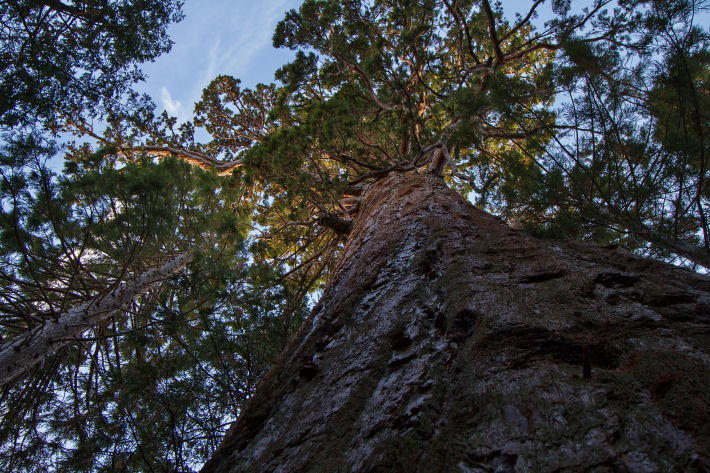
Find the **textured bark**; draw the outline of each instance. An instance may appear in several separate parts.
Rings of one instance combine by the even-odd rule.
[[[623,250],[579,244],[549,244],[514,231],[497,218],[476,209],[437,179],[413,174],[391,174],[367,191],[335,273],[321,300],[261,385],[202,472],[579,472],[710,471],[710,332],[710,279],[660,263],[634,257]]]
[[[119,284],[114,288],[87,302],[63,312],[55,319],[47,321],[26,334],[21,335],[7,341],[0,350],[0,387],[21,374],[27,372],[48,355],[77,339],[85,332],[99,323],[117,310],[131,302],[138,296],[144,293],[153,285],[176,273],[185,266],[191,257],[191,253],[183,253],[172,258],[160,266],[149,270],[132,280]]]

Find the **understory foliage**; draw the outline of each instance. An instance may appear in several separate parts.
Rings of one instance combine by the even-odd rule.
[[[391,172],[416,171],[436,175],[479,206],[540,237],[614,244],[693,268],[709,268],[708,185],[708,31],[699,26],[704,4],[683,0],[637,0],[581,2],[535,0],[518,15],[486,0],[306,0],[277,25],[273,45],[292,49],[294,60],[275,72],[278,83],[245,88],[237,78],[219,75],[204,90],[193,121],[181,124],[132,92],[122,103],[119,92],[141,75],[135,65],[170,49],[164,28],[179,17],[180,2],[84,1],[64,2],[17,1],[1,5],[3,62],[1,116],[6,132],[0,156],[0,350],[22,337],[30,347],[39,328],[77,306],[101,300],[114,289],[181,254],[190,254],[187,266],[101,318],[92,329],[46,356],[0,390],[0,468],[10,471],[194,471],[209,456],[262,377],[302,321],[333,268],[367,185]],[[49,131],[74,132],[78,141],[59,148]],[[58,155],[65,157],[64,173],[49,171],[46,160]],[[91,128],[93,116],[103,116],[101,131]],[[196,139],[198,126],[210,136],[204,143]]]

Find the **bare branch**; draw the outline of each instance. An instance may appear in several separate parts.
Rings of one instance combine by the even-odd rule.
[[[204,169],[216,168],[219,175],[225,175],[230,173],[243,164],[242,160],[225,161],[221,161],[205,154],[176,148],[168,146],[138,146],[140,147],[123,148],[119,148],[121,154],[128,155],[140,153],[144,153],[156,156],[176,156],[191,164]]]
[[[225,175],[230,173],[243,164],[242,160],[222,161],[216,159],[208,155],[194,151],[186,150],[169,146],[146,145],[131,147],[124,147],[111,142],[93,131],[89,126],[71,121],[68,121],[66,126],[74,129],[75,132],[87,135],[108,146],[117,148],[120,154],[127,156],[143,153],[164,157],[175,156],[191,164],[199,167],[203,169],[210,169],[214,166],[220,175]]]
[[[533,15],[536,9],[540,4],[544,2],[544,0],[536,0],[530,9],[525,17],[519,22],[507,33],[500,39],[500,43],[504,42],[519,30],[522,26],[527,25],[529,21]]]

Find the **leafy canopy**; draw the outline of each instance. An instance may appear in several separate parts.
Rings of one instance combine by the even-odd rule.
[[[178,0],[13,0],[0,3],[0,126],[32,125],[37,121],[54,121],[62,115],[98,114],[100,109],[116,107],[124,91],[143,77],[137,65],[170,50],[172,44],[166,33],[167,25],[182,19],[181,8],[182,2]]]
[[[33,135],[7,143],[2,156],[1,273],[2,337],[20,336],[69,307],[98,298],[110,287],[185,251],[195,253],[187,269],[149,290],[47,360],[17,384],[3,388],[0,462],[10,469],[46,468],[70,471],[191,471],[215,449],[221,435],[303,318],[327,278],[358,211],[359,199],[368,185],[389,172],[417,171],[438,176],[477,204],[540,236],[620,244],[661,258],[708,266],[707,208],[707,118],[708,35],[693,20],[702,5],[686,0],[628,0],[577,6],[567,1],[552,1],[553,16],[539,29],[532,24],[542,0],[512,18],[502,5],[485,0],[305,1],[278,24],[273,45],[294,49],[296,58],[275,73],[279,83],[246,88],[236,78],[221,75],[208,84],[195,108],[195,122],[180,124],[145,101],[108,109],[103,131],[94,131],[84,116],[53,115],[59,128],[90,137],[92,142],[68,146],[65,175],[53,176],[42,164],[55,148]],[[36,86],[47,94],[46,102],[17,99],[9,110],[35,110],[40,117],[56,104],[63,112],[76,108],[97,114],[117,90],[112,82],[98,83],[95,100],[88,95],[53,95],[51,80]],[[203,143],[196,140],[195,127],[203,127],[211,138]],[[40,11],[54,12],[55,2],[43,2]],[[81,68],[79,59],[67,58],[67,64]],[[89,13],[89,3],[74,4]]]

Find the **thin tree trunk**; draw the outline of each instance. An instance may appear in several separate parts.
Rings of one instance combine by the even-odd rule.
[[[651,228],[643,227],[633,224],[628,227],[632,234],[636,235],[659,247],[667,249],[681,257],[707,269],[710,269],[710,254],[705,248],[687,243],[681,240],[667,237]]]
[[[114,312],[130,303],[138,296],[144,293],[153,285],[176,273],[184,267],[193,256],[189,253],[182,253],[170,259],[157,268],[150,269],[132,280],[119,284],[111,290],[98,296],[94,299],[72,308],[62,313],[55,319],[49,320],[25,334],[15,337],[4,344],[0,350],[0,387],[23,373],[27,372],[48,355],[77,339],[85,332],[107,318]]]
[[[365,196],[337,268],[321,300],[264,380],[202,472],[445,472],[710,471],[710,279],[671,266],[635,257],[623,250],[579,244],[549,244],[518,233],[494,217],[476,209],[437,179],[413,174],[393,174],[375,184]]]
[[[685,242],[676,238],[669,237],[660,232],[641,223],[636,222],[628,218],[625,219],[615,215],[607,209],[602,208],[600,211],[604,218],[615,224],[628,228],[631,234],[658,247],[666,249],[689,261],[705,268],[710,269],[710,254],[705,248]]]

